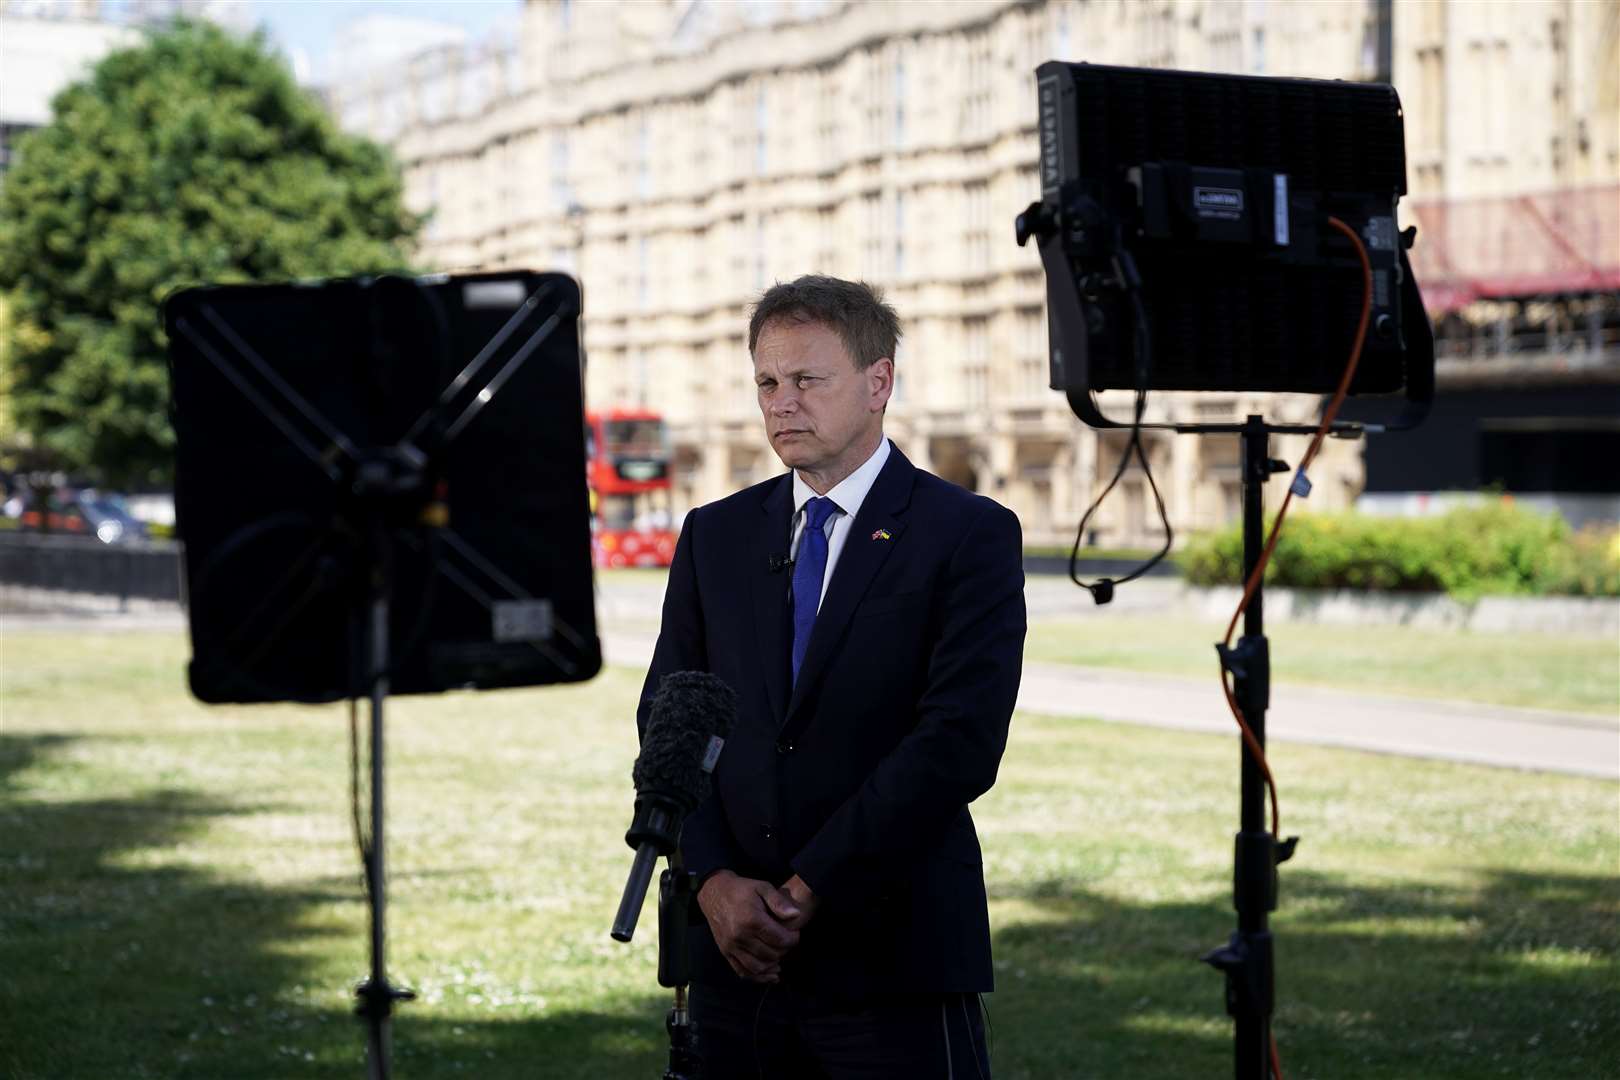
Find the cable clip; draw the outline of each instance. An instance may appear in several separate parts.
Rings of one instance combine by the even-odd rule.
[[[1301,498],[1307,498],[1312,490],[1312,486],[1302,466],[1297,472],[1290,486],[1291,493]]]

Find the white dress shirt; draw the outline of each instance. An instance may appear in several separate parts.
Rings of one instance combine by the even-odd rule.
[[[824,526],[828,536],[828,554],[821,589],[821,598],[825,598],[827,587],[851,529],[853,521],[890,454],[890,441],[884,437],[872,455],[860,466],[826,493],[836,506]],[[806,518],[805,504],[817,494],[796,470],[793,475],[793,490],[795,511],[791,527],[791,554],[796,561],[800,538]]]

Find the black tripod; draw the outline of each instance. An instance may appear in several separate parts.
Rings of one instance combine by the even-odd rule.
[[[445,280],[380,278],[330,284],[335,301],[312,306],[306,287],[210,287],[179,294],[165,305],[171,340],[189,348],[174,365],[178,419],[205,401],[210,412],[227,384],[319,472],[302,490],[319,510],[273,514],[225,533],[206,559],[188,564],[195,647],[206,582],[220,582],[222,613],[251,628],[262,609],[280,616],[256,643],[192,662],[192,688],[203,701],[319,701],[370,698],[369,837],[361,828],[358,746],[353,750],[354,825],[361,850],[369,913],[370,976],[356,988],[356,1012],[366,1024],[368,1076],[386,1080],[391,1073],[390,1030],[394,1005],[415,995],[390,984],[385,964],[384,709],[389,692],[428,692],[459,686],[511,686],[588,677],[599,665],[594,632],[584,636],[556,616],[551,597],[536,597],[525,587],[538,576],[505,570],[449,527],[450,447],[560,326],[565,331],[549,361],[564,419],[578,424],[577,285],[562,276],[524,275]],[[246,586],[247,616],[226,608],[229,561],[290,523],[317,536],[274,587]],[[357,357],[337,367],[332,388],[285,341],[265,331],[266,313],[285,308],[307,318],[311,311],[333,317],[323,332]],[[536,445],[509,417],[493,414],[462,454],[534,453]],[[400,436],[428,384],[450,369],[450,349],[464,338],[482,346]],[[420,610],[414,625],[390,643],[391,614],[400,582],[425,579],[422,593],[404,597]],[[320,638],[327,625],[347,627],[329,635],[332,648],[347,648],[348,664],[319,665],[333,650],[273,651],[288,642]],[[353,440],[294,385],[299,381],[326,393],[342,411],[337,417],[366,435]],[[432,604],[438,579],[452,582],[475,606],[463,602],[455,622]],[[453,648],[425,649],[429,627],[440,630]],[[197,455],[181,471],[187,478],[211,475]],[[360,306],[365,319],[338,319],[338,303]],[[588,567],[583,518],[574,554]],[[239,333],[215,305],[253,329]],[[530,382],[524,391],[535,397],[546,384]],[[200,550],[188,531],[188,559]],[[249,341],[263,333],[263,355]],[[488,339],[476,335],[504,319]],[[278,456],[263,475],[284,467]],[[566,440],[582,449],[582,434]]]
[[[1274,944],[1268,917],[1278,904],[1278,865],[1293,856],[1298,837],[1281,841],[1266,827],[1266,781],[1261,762],[1246,743],[1240,743],[1241,760],[1240,829],[1234,841],[1234,902],[1239,924],[1227,943],[1202,958],[1226,976],[1226,1009],[1235,1021],[1235,1080],[1268,1080],[1273,1076],[1271,1022],[1275,1004]],[[1316,435],[1315,426],[1268,425],[1260,415],[1250,415],[1243,424],[1141,424],[1181,434],[1235,434],[1241,438],[1242,509],[1244,552],[1241,586],[1247,583],[1261,559],[1264,546],[1263,485],[1276,473],[1288,472],[1288,463],[1269,457],[1269,437],[1275,434]],[[1265,749],[1265,715],[1269,705],[1269,647],[1263,627],[1263,586],[1258,581],[1244,611],[1243,635],[1232,648],[1216,644],[1222,667],[1233,675],[1233,695],[1260,753]],[[1095,427],[1118,427],[1087,402],[1076,410]],[[1336,421],[1330,430],[1339,437],[1357,437],[1364,431],[1360,424]]]
[[[1271,1076],[1271,1023],[1275,1002],[1274,947],[1268,920],[1278,901],[1278,865],[1292,856],[1298,837],[1281,842],[1267,828],[1265,818],[1266,782],[1260,763],[1246,744],[1241,744],[1240,830],[1235,839],[1234,872],[1234,902],[1239,924],[1228,942],[1202,958],[1226,976],[1226,1009],[1235,1021],[1235,1075],[1238,1080],[1264,1080]],[[1264,541],[1262,487],[1272,475],[1289,470],[1287,463],[1269,457],[1269,436],[1274,433],[1314,434],[1315,428],[1266,425],[1261,416],[1251,415],[1243,425],[1192,425],[1175,429],[1187,433],[1239,433],[1241,442],[1244,553],[1242,582],[1247,582],[1260,562]],[[1234,648],[1218,645],[1222,666],[1233,675],[1234,695],[1260,750],[1265,748],[1265,716],[1269,703],[1269,646],[1263,630],[1263,585],[1257,582],[1244,613],[1243,635]]]
[[[372,1080],[387,1080],[391,1073],[391,1019],[394,1003],[415,999],[414,992],[391,986],[385,969],[386,881],[384,869],[384,706],[388,695],[390,602],[393,586],[393,556],[389,539],[388,505],[404,497],[409,505],[423,498],[426,479],[421,460],[394,449],[365,455],[356,468],[352,490],[365,510],[369,558],[363,653],[364,679],[370,698],[370,836],[361,842],[369,908],[370,976],[356,988],[356,1014],[366,1022],[368,1077]]]

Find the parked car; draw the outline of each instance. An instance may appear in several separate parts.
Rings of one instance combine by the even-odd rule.
[[[37,492],[21,500],[20,525],[25,530],[41,531],[47,528],[53,532],[97,538],[103,543],[112,544],[147,538],[146,526],[130,515],[119,502],[117,496],[86,489],[79,491],[67,490],[50,493],[44,500],[45,507],[42,515]]]

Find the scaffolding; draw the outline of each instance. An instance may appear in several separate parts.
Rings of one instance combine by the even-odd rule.
[[[1526,195],[1458,200],[1413,201],[1408,219],[1417,225],[1420,241],[1413,252],[1413,263],[1428,312],[1435,324],[1437,355],[1444,371],[1446,361],[1514,361],[1521,367],[1551,367],[1561,371],[1620,372],[1620,183]]]

